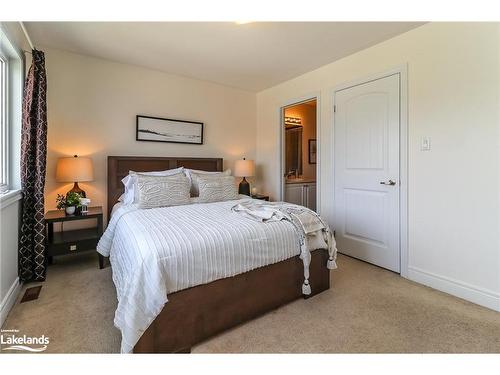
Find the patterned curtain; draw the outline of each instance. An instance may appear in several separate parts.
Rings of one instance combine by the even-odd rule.
[[[21,157],[21,183],[23,195],[22,214],[19,244],[19,276],[22,281],[45,281],[46,267],[45,244],[44,205],[44,192],[46,167],[47,135],[46,88],[45,60],[43,51],[32,50],[32,64],[25,82],[22,113]]]

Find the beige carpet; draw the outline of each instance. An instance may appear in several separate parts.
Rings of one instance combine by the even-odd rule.
[[[348,353],[369,352],[500,352],[500,313],[476,305],[406,280],[393,273],[345,256],[339,256],[339,270],[332,271],[332,286],[330,290],[308,300],[299,300],[264,316],[222,334],[193,348],[194,353],[235,352],[267,352],[271,353],[294,352]],[[3,329],[20,329],[20,334],[49,336],[50,342],[47,352],[119,352],[120,333],[113,325],[116,298],[110,268],[99,270],[95,253],[74,257],[60,258],[50,269],[38,300],[15,305],[4,324]]]

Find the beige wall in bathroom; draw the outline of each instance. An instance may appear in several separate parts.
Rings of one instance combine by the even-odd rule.
[[[285,117],[292,117],[301,118],[303,127],[302,142],[302,155],[303,177],[309,179],[316,179],[316,164],[309,164],[309,156],[308,158],[309,151],[308,147],[310,139],[316,139],[316,101],[289,107],[285,109]]]

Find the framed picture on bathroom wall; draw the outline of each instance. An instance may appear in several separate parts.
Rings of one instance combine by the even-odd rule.
[[[203,145],[203,123],[199,122],[162,118],[148,116],[136,115],[136,140],[139,141],[165,142],[172,143],[194,144]]]
[[[308,142],[308,160],[309,164],[316,164],[317,162],[317,148],[316,139],[309,139]]]

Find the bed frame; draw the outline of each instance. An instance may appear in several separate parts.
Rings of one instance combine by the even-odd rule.
[[[134,353],[189,353],[194,345],[225,330],[247,321],[302,297],[303,269],[303,262],[297,256],[287,260],[234,276],[169,294],[169,301],[161,312],[143,334],[134,348]],[[122,178],[126,176],[129,170],[142,171],[164,170],[180,167],[210,171],[222,171],[223,161],[219,158],[136,157],[132,156],[108,156],[108,190],[107,207],[108,217],[113,206],[123,192]],[[328,255],[327,249],[313,250],[310,268],[310,282],[312,290],[310,297],[328,289],[330,285],[329,271],[326,266]]]

